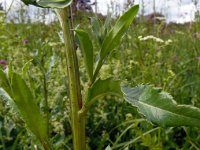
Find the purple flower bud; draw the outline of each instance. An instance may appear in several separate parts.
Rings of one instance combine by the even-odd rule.
[[[6,61],[4,60],[0,60],[0,64],[5,65],[6,63]]]
[[[7,65],[7,62],[4,60],[0,60],[0,65],[3,66],[3,69],[6,69]]]
[[[28,44],[29,40],[28,42],[28,39],[25,39],[23,40],[22,41],[23,44]]]

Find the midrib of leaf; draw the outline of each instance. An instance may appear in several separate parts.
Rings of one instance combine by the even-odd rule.
[[[174,115],[179,117],[188,118],[186,119],[191,119],[191,118],[197,121],[199,121],[199,120],[193,117],[190,117],[186,116],[187,114],[186,115],[182,115],[178,113],[175,113],[169,110],[154,106],[155,105],[150,105],[146,103],[142,102],[138,100],[136,102],[146,106],[161,110]],[[183,106],[187,106],[185,105],[177,105],[177,107]],[[139,107],[137,106],[136,106],[137,108]]]

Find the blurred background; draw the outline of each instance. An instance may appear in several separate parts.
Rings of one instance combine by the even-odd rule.
[[[166,22],[173,22],[182,23],[187,22],[194,21],[195,17],[195,13],[200,10],[200,1],[198,0],[81,0],[84,2],[78,1],[80,3],[87,3],[88,7],[92,7],[88,9],[90,9],[94,12],[96,13],[100,13],[104,15],[105,15],[109,12],[111,12],[115,15],[119,15],[123,12],[125,8],[132,4],[140,4],[140,10],[139,14],[142,15],[146,15],[154,13],[159,13],[166,17]],[[9,14],[8,12],[9,19],[14,20],[12,19],[17,19],[16,12],[25,7],[20,1],[21,0],[0,0],[1,6],[6,10],[10,9],[9,10]],[[36,12],[40,11],[42,11],[37,8],[33,6],[29,6],[26,10],[28,13],[28,15],[32,21],[42,21],[42,18],[38,18]],[[55,19],[55,16],[51,13],[48,12],[46,15],[46,20],[48,20],[47,22],[51,21]],[[83,4],[79,4],[77,5],[81,5]]]

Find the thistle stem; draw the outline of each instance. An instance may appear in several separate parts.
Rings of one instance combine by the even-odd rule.
[[[72,125],[73,143],[74,150],[84,150],[86,149],[85,138],[85,115],[81,115],[81,117],[79,117],[79,110],[81,110],[82,106],[82,101],[81,90],[80,81],[79,70],[76,52],[74,40],[74,35],[72,30],[70,29],[74,28],[71,26],[73,25],[72,20],[71,11],[70,7],[67,7],[62,9],[58,9],[57,12],[60,22],[63,31],[66,54],[67,68],[69,92],[70,96],[71,120]]]

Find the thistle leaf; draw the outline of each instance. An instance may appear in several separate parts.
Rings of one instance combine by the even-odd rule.
[[[144,115],[147,119],[155,124],[156,124],[163,127],[168,127],[189,126],[193,126],[200,127],[200,109],[196,107],[188,105],[179,105],[173,100],[172,96],[167,93],[162,91],[161,89],[155,88],[149,85],[141,85],[139,86],[134,88],[124,87],[122,89],[124,96],[125,100],[127,101],[134,106],[137,107],[139,112]]]

